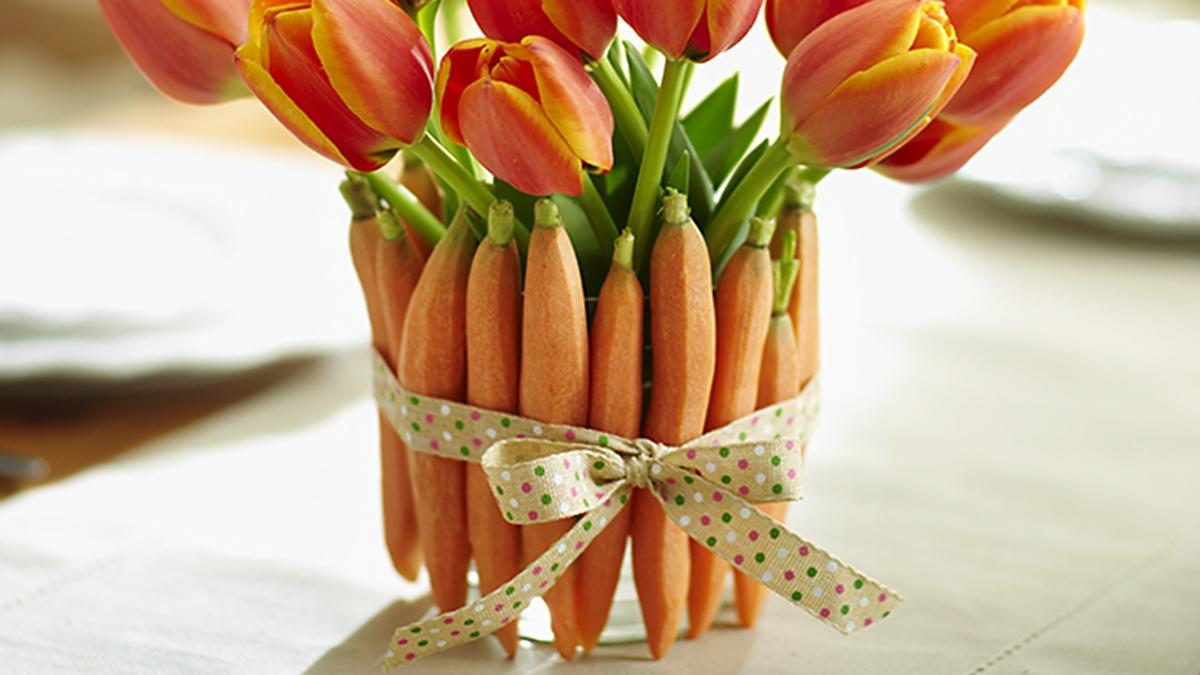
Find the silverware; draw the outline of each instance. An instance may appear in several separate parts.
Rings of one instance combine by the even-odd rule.
[[[40,480],[47,476],[49,468],[44,459],[23,457],[0,453],[0,479],[6,479],[23,482],[32,482]]]

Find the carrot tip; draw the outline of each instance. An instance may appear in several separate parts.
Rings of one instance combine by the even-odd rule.
[[[552,228],[561,225],[561,220],[559,210],[556,204],[550,199],[544,198],[539,200],[535,203],[534,210],[534,216],[535,226]]]
[[[340,184],[339,189],[345,201],[350,208],[354,220],[364,220],[373,217],[379,206],[379,199],[365,178],[360,174],[346,171],[347,178]]]
[[[512,240],[514,231],[514,213],[512,204],[505,200],[495,200],[489,209],[488,226],[488,239],[497,246],[504,247]]]
[[[758,218],[751,219],[751,227],[749,236],[747,240],[747,244],[756,248],[764,248],[768,246],[774,233],[776,226],[774,219]]]
[[[815,185],[809,181],[797,180],[788,180],[784,187],[784,208],[798,210],[810,210],[815,200],[816,194]]]
[[[666,196],[663,199],[662,205],[664,220],[667,224],[680,225],[684,224],[688,221],[689,213],[689,209],[686,195],[679,192],[672,188],[668,188]]]
[[[393,241],[403,235],[405,231],[403,226],[399,220],[393,212],[387,209],[382,209],[376,215],[378,224],[381,230],[383,237],[388,241]]]
[[[613,263],[621,267],[628,269],[632,268],[632,264],[635,241],[635,234],[627,227],[614,241]]]

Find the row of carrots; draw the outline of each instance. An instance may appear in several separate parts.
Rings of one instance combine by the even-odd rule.
[[[755,219],[747,242],[731,258],[714,289],[708,250],[681,194],[669,193],[662,201],[663,222],[650,256],[649,299],[652,378],[648,404],[643,411],[644,289],[632,266],[633,234],[618,237],[611,266],[596,303],[590,329],[578,262],[554,202],[539,200],[524,265],[514,239],[512,206],[500,200],[491,205],[486,238],[478,244],[462,211],[431,251],[377,200],[364,180],[353,176],[341,187],[355,215],[350,230],[351,252],[365,297],[375,345],[407,390],[553,423],[588,427],[631,438],[641,436],[676,446],[772,403],[792,398],[815,373],[818,355],[816,222],[799,187],[791,186],[777,221]],[[468,564],[473,557],[484,594],[510,579],[572,527],[569,520],[519,527],[504,521],[480,466],[407,450],[383,414],[379,415],[386,544],[396,568],[406,578],[415,580],[424,559],[436,604],[445,612],[466,603]],[[594,649],[607,622],[628,538],[649,648],[656,659],[664,656],[674,642],[686,608],[689,638],[699,636],[711,626],[731,567],[672,524],[652,494],[637,489],[631,502],[547,593],[557,651],[566,659]],[[737,572],[735,586],[739,622],[750,627],[757,618],[766,589]],[[401,179],[436,214],[442,206],[420,172],[407,169]],[[495,634],[510,657],[519,641],[515,621]],[[778,519],[786,517],[786,502],[759,507]]]

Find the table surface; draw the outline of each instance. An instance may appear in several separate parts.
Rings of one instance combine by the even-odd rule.
[[[860,173],[830,178],[821,193],[823,264],[824,414],[808,458],[805,498],[788,517],[795,530],[905,594],[907,601],[891,619],[852,637],[841,637],[775,597],[768,600],[759,629],[736,630],[728,607],[708,636],[678,643],[667,661],[654,663],[641,645],[605,648],[568,666],[548,648],[524,644],[514,665],[517,671],[605,672],[1018,673],[1200,673],[1200,381],[1199,246],[1097,235],[1075,224],[1037,222],[981,207],[951,187],[918,192]],[[382,544],[374,415],[369,396],[366,350],[265,369],[189,394],[108,396],[68,412],[0,406],[0,441],[52,454],[65,472],[57,481],[0,498],[0,671],[23,673],[375,672],[392,630],[430,610],[426,583],[405,583],[392,572]],[[414,672],[513,671],[492,641],[482,641],[410,666]],[[135,126],[140,118],[180,129],[201,118],[189,110],[161,123],[164,106],[140,103],[135,113],[106,116],[99,128]],[[246,131],[235,106],[212,125]]]

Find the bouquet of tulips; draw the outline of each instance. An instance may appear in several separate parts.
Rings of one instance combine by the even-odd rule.
[[[765,0],[658,0],[466,0],[483,35],[454,42],[435,59],[438,28],[455,41],[462,9],[455,0],[99,0],[112,29],[149,80],[170,97],[202,105],[252,93],[305,145],[348,170],[341,189],[354,215],[349,239],[381,361],[405,393],[513,415],[568,429],[578,428],[675,447],[805,391],[818,366],[818,253],[813,201],[819,181],[835,169],[870,168],[892,180],[925,181],[953,173],[1061,76],[1083,40],[1083,0]],[[449,612],[467,603],[467,569],[473,558],[483,593],[515,591],[508,583],[572,532],[576,519],[514,515],[469,442],[455,452],[416,451],[411,431],[380,412],[386,542],[397,570],[411,580],[425,562],[437,606]],[[689,638],[710,628],[733,561],[738,619],[754,625],[771,572],[750,576],[741,556],[716,555],[716,539],[685,535],[691,516],[671,517],[640,474],[631,498],[546,591],[558,652],[566,659],[595,647],[606,622],[628,539],[650,652],[657,658],[668,653],[686,612]],[[719,84],[686,114],[680,108],[696,68],[737,46],[761,13],[781,57],[779,134],[759,140],[770,101],[735,124],[736,77]],[[712,484],[745,496],[759,494],[710,466]],[[507,621],[494,632],[510,656],[516,648],[517,625]],[[763,490],[758,509],[781,520],[786,507]],[[643,46],[616,38],[621,20],[645,42]],[[418,626],[395,643],[420,638]]]

